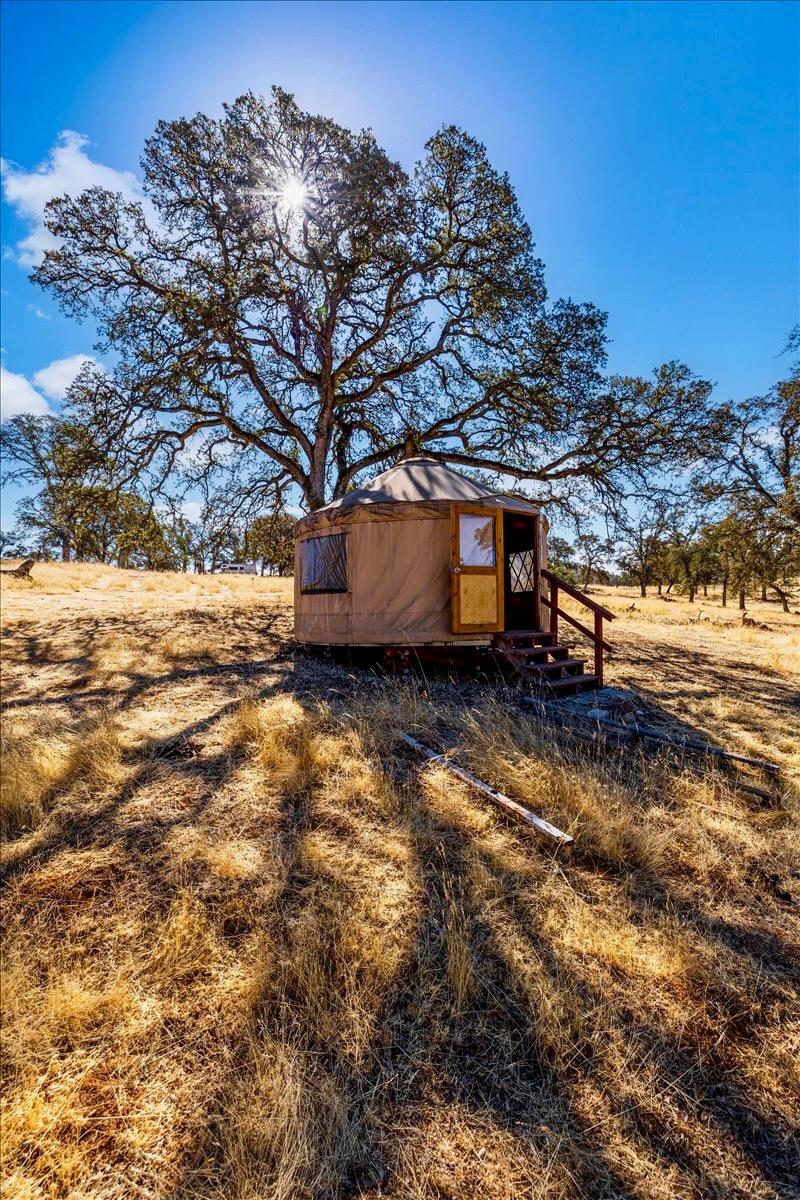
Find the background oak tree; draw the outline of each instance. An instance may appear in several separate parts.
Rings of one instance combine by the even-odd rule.
[[[793,355],[788,374],[765,395],[722,406],[718,411],[718,428],[723,435],[709,492],[729,497],[735,507],[763,514],[767,520],[800,533],[800,324],[791,332],[784,352]]]
[[[21,414],[3,422],[0,428],[0,453],[3,465],[2,481],[32,485],[39,490],[23,498],[18,514],[23,532],[35,532],[44,545],[56,544],[64,561],[69,561],[75,548],[75,531],[81,520],[91,509],[95,491],[108,486],[112,469],[110,459],[100,450],[87,424],[78,420],[62,420],[50,415]]]

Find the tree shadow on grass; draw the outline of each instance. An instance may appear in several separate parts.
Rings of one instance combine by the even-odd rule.
[[[615,672],[649,695],[651,690],[649,683],[654,671],[671,697],[679,700],[684,696],[696,699],[712,698],[721,694],[764,701],[779,708],[795,709],[800,695],[800,684],[796,677],[790,677],[767,665],[726,657],[688,645],[677,646],[673,643],[630,634],[626,636],[624,654]],[[651,691],[657,696],[662,689],[656,685]]]
[[[658,1179],[659,1194],[748,1199],[789,1194],[794,1179],[791,1134],[774,1114],[757,1112],[726,1056],[706,1041],[686,1046],[643,1005],[641,1011],[616,989],[613,999],[535,925],[520,895],[535,886],[535,874],[511,870],[470,832],[432,808],[412,779],[400,827],[414,849],[409,867],[418,901],[407,922],[408,949],[376,1006],[374,1034],[357,1062],[344,1053],[335,1035],[320,1036],[297,995],[268,980],[251,1022],[249,1050],[223,1092],[209,1102],[209,1129],[174,1199],[235,1189],[229,1146],[239,1144],[234,1126],[252,1101],[255,1077],[264,1069],[251,1040],[283,1044],[319,1069],[302,1080],[306,1159],[294,1177],[297,1196],[338,1197],[410,1195],[409,1172],[413,1163],[415,1195],[456,1196],[491,1194],[490,1170],[506,1171],[496,1194],[533,1195],[533,1179],[552,1175],[554,1194],[643,1200]],[[276,904],[285,939],[279,957],[291,959],[303,921],[326,888],[325,907],[309,915],[320,925],[334,1012],[343,983],[336,931],[323,924],[332,905],[345,911],[353,877],[346,867],[315,880],[307,862],[297,860],[296,841],[309,828],[310,810],[291,820],[295,850]],[[727,922],[708,920],[686,901],[679,916],[709,942],[735,946],[755,975],[762,965]],[[266,1196],[288,1166],[281,1158],[287,1146],[251,1146],[245,1170],[257,1173]],[[652,907],[654,895],[680,909],[663,878],[639,870],[625,881],[634,906]],[[448,949],[448,930],[455,914],[472,982],[460,995]],[[425,1144],[424,1126],[453,1113],[453,1139],[466,1124],[462,1150]],[[736,997],[721,995],[715,1002],[729,1042],[753,1037],[753,1026],[736,1030]],[[493,895],[491,902],[475,898],[476,866]],[[516,846],[545,859],[538,876],[548,875],[547,852],[522,842]],[[492,1140],[501,1138],[507,1158],[492,1166]],[[482,1137],[490,1155],[483,1163],[469,1137]],[[616,1062],[625,1064],[631,1078],[608,1068],[612,1042]],[[560,1019],[546,1010],[551,999],[564,1005]],[[590,1113],[587,1094],[600,1106]],[[340,837],[352,836],[344,822]]]
[[[225,661],[209,655],[198,647],[196,661],[187,666],[174,662],[166,670],[144,671],[135,667],[127,667],[114,674],[113,682],[95,683],[92,671],[93,652],[97,646],[102,646],[102,636],[119,627],[126,635],[131,636],[131,624],[120,617],[106,618],[101,626],[91,619],[73,622],[73,639],[78,642],[70,656],[52,656],[51,638],[43,637],[39,632],[13,633],[18,645],[4,656],[8,666],[20,668],[48,665],[72,669],[78,673],[71,679],[43,685],[49,694],[10,696],[3,703],[3,712],[42,706],[65,706],[78,714],[101,703],[113,703],[121,710],[129,708],[152,692],[179,683],[227,679],[256,680],[285,660],[280,652],[284,643],[280,635],[284,615],[277,613],[264,613],[258,622],[259,643],[274,644],[276,652],[268,657],[256,657]],[[146,629],[144,633],[152,640],[152,632]]]
[[[511,1040],[519,1028],[528,1031],[531,1051],[546,1083],[545,1094],[560,1098],[555,1112],[563,1114],[557,1140],[571,1161],[571,1174],[583,1180],[578,1194],[634,1194],[632,1182],[621,1182],[602,1138],[576,1110],[571,1090],[588,1084],[606,1095],[613,1110],[615,1097],[608,1095],[608,1080],[604,1070],[603,1019],[595,1020],[608,1000],[584,975],[570,971],[569,962],[529,920],[516,916],[512,882],[510,900],[493,908],[501,921],[470,911],[474,955],[482,957],[494,982],[492,995],[505,997],[498,1016]],[[666,1093],[677,1086],[686,1104],[685,1118],[695,1123],[698,1133],[706,1120],[723,1130],[724,1137],[763,1182],[775,1188],[786,1187],[794,1180],[789,1130],[752,1110],[728,1066],[706,1052],[681,1048],[664,1028],[637,1020],[637,1011],[619,1008],[618,1016],[624,1024],[625,1056],[629,1063],[657,1061]],[[663,1170],[674,1170],[701,1195],[751,1195],[752,1184],[716,1178],[711,1163],[699,1164],[685,1138],[677,1138],[665,1113],[663,1121],[654,1103],[645,1122],[630,1121],[630,1144]],[[548,980],[541,998],[551,989],[568,998],[573,1021],[571,1054],[575,1067],[553,1062],[553,1045],[541,1038],[535,1010],[531,1010],[525,979],[516,975],[510,955],[498,939],[498,924],[509,925]],[[449,1064],[445,1053],[443,1064],[454,1102],[477,1106],[499,1124],[519,1110],[514,1098],[491,1077],[477,1081],[473,1075],[467,1088],[456,1056]],[[450,842],[450,868],[467,875],[476,857],[500,890],[509,888],[510,878],[458,828],[436,817],[435,829]],[[481,1030],[465,1031],[462,1017],[460,1034],[472,1041]],[[697,916],[687,905],[681,918],[693,923]],[[428,865],[429,886],[436,889],[435,871]],[[761,968],[758,959],[750,960],[753,974]],[[527,1135],[536,1140],[536,1129],[528,1127]]]
[[[4,886],[25,870],[39,868],[56,854],[65,850],[121,843],[130,848],[134,842],[144,844],[163,839],[177,826],[194,824],[212,797],[214,789],[223,783],[229,770],[225,756],[205,757],[199,763],[174,751],[206,730],[236,704],[232,702],[210,716],[186,726],[178,734],[149,742],[145,750],[136,751],[135,759],[139,759],[132,776],[97,807],[80,806],[75,812],[69,806],[69,785],[59,796],[50,798],[50,804],[57,798],[60,804],[44,818],[42,837],[25,837],[31,844],[28,850],[12,857],[0,874],[0,880]],[[155,778],[165,760],[169,762],[175,788],[198,780],[207,786],[201,799],[183,808],[179,814],[140,823],[118,823],[117,818],[121,810],[138,792]],[[13,846],[13,839],[6,844]]]
[[[301,791],[286,797],[279,830],[283,876],[264,919],[277,929],[251,1014],[245,1013],[235,1069],[221,1093],[209,1095],[197,1153],[174,1197],[233,1192],[232,1125],[258,1092],[260,1063],[252,1044],[282,1045],[316,1070],[301,1079],[302,1120],[306,1120],[310,1160],[297,1177],[297,1196],[405,1195],[410,1157],[417,1157],[429,1196],[480,1195],[485,1177],[480,1159],[432,1165],[420,1124],[450,1110],[488,1134],[502,1135],[515,1157],[506,1185],[525,1189],[537,1170],[554,1174],[554,1186],[577,1196],[644,1200],[649,1179],[629,1165],[636,1158],[655,1176],[674,1181],[674,1195],[754,1198],[791,1193],[793,1156],[790,1134],[771,1113],[757,1113],[726,1057],[706,1044],[680,1045],[651,1015],[619,999],[612,1031],[604,1027],[609,998],[536,927],[518,896],[533,882],[496,859],[472,834],[431,807],[413,778],[406,783],[410,800],[394,822],[414,849],[408,868],[419,900],[408,921],[408,949],[374,1008],[374,1030],[359,1056],[344,1051],[327,1018],[311,1029],[303,1011],[303,991],[283,972],[299,938],[316,928],[324,954],[332,1019],[339,1013],[346,955],[326,921],[332,907],[346,914],[353,876],[346,859],[353,826],[328,820],[327,834],[342,844],[342,869],[318,873],[298,848],[315,821],[313,806]],[[153,740],[132,781],[98,809],[73,821],[68,814],[30,854],[10,867],[8,878],[68,847],[120,844],[128,855],[154,849],[179,826],[195,824],[232,769],[224,753],[194,759],[191,745],[238,703],[238,697],[172,734]],[[619,870],[620,882],[645,924],[654,905],[669,908],[709,943],[732,948],[755,975],[760,970],[772,988],[785,983],[791,964],[774,942],[750,942],[733,923],[702,913],[655,872]],[[118,811],[166,760],[178,783],[203,784],[196,802],[162,819],[119,825]],[[658,1067],[657,1094],[648,1093],[649,1076],[618,1096],[606,1062],[612,1032],[616,1050],[634,1075],[648,1063]],[[469,997],[456,994],[446,932],[455,912],[474,979]],[[302,673],[288,670],[254,692],[258,699],[288,692],[307,702],[319,693]],[[128,707],[151,688],[186,678],[201,679],[215,668],[203,665],[133,682],[120,707]],[[756,1027],[737,1028],[733,995],[715,1001],[729,1041],[754,1037]],[[272,1143],[252,1150],[265,1187],[278,1168],[282,1148]],[[542,1010],[548,996],[568,998],[562,1035]],[[471,880],[477,863],[495,893],[491,906],[475,898]],[[508,931],[539,977],[533,994],[530,975],[509,951]],[[356,691],[360,679],[344,671],[332,684],[338,692]],[[592,1116],[581,1099],[588,1093],[600,1098],[601,1109]],[[721,1150],[702,1151],[708,1128]],[[547,853],[513,839],[533,856]],[[584,870],[599,869],[587,855]],[[356,980],[363,964],[350,962]]]
[[[46,807],[52,809],[45,818],[42,837],[25,836],[31,848],[15,856],[0,873],[0,882],[7,883],[28,867],[39,866],[62,849],[121,838],[142,843],[163,840],[174,828],[193,824],[232,772],[231,757],[225,753],[197,756],[195,743],[241,704],[241,690],[231,699],[215,706],[210,713],[160,737],[150,738],[130,756],[135,768],[125,785],[93,809],[82,805],[73,813],[68,806],[70,780],[62,796],[60,792],[45,798]],[[91,712],[104,700],[115,701],[105,712],[112,717],[124,714],[152,690],[166,688],[175,683],[217,679],[229,671],[254,699],[261,700],[280,694],[300,695],[307,700],[308,686],[297,686],[290,671],[277,671],[273,658],[259,662],[174,669],[164,676],[133,676],[127,688],[97,689],[80,699]],[[121,825],[116,819],[122,808],[143,788],[155,780],[167,788],[163,774],[165,765],[169,766],[171,790],[178,794],[184,786],[200,785],[201,799],[171,816],[146,819]],[[269,683],[258,685],[264,675],[275,676]],[[14,839],[7,839],[6,847],[13,850]]]
[[[465,1105],[527,1140],[539,1156],[547,1151],[540,1130],[543,1114],[566,1160],[578,1195],[640,1195],[640,1184],[619,1176],[620,1148],[610,1157],[603,1133],[575,1109],[574,1091],[588,1087],[605,1098],[612,1115],[618,1107],[605,1066],[604,1016],[609,998],[582,974],[578,977],[561,951],[524,916],[515,911],[515,881],[464,830],[434,814],[432,835],[447,844],[447,870],[462,879],[462,893],[468,906],[470,866],[477,860],[504,900],[487,907],[468,907],[466,926],[471,936],[471,954],[483,967],[482,977],[491,982],[481,1003],[453,1018],[449,1039],[432,1050],[445,1104]],[[698,1196],[742,1196],[779,1194],[795,1185],[798,1145],[791,1132],[777,1117],[756,1111],[725,1055],[706,1046],[682,1047],[671,1032],[620,1001],[616,1005],[623,1060],[630,1064],[656,1063],[664,1093],[682,1110],[675,1119],[653,1099],[647,1107],[647,1080],[632,1110],[624,1114],[623,1133],[630,1151],[643,1154],[655,1170],[670,1171]],[[553,1058],[552,1029],[542,1038],[542,1022],[530,998],[529,981],[518,973],[498,930],[510,927],[545,978],[539,999],[546,1002],[549,991],[567,997],[573,1027],[565,1031],[566,1043]],[[742,947],[737,930],[721,921],[708,922],[685,902],[679,915],[713,943],[719,941],[746,956],[753,978],[763,971],[763,960]],[[731,1042],[753,1037],[753,1025],[736,1031],[735,1019],[741,996],[719,996],[717,1009]],[[685,1132],[690,1125],[700,1146],[710,1126],[732,1153],[728,1163],[716,1163],[713,1154],[699,1158]],[[471,1068],[489,1031],[492,1052],[499,1042],[511,1051],[500,1058],[515,1064],[514,1072],[496,1072],[496,1055],[481,1073]],[[441,862],[438,854],[420,860],[427,894],[442,903]],[[419,977],[410,1001],[412,1009],[433,980]],[[439,972],[438,989],[445,989],[441,965],[427,961],[425,974]],[[536,1104],[527,1112],[524,1104],[537,1094],[545,1099],[545,1112]],[[663,901],[675,902],[662,880]],[[516,1050],[523,1051],[524,1070],[519,1070]],[[519,885],[530,888],[530,880],[524,876]],[[786,996],[778,986],[774,999]],[[647,902],[652,903],[652,879]]]

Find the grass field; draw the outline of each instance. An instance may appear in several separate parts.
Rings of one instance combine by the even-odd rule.
[[[607,682],[635,689],[677,726],[702,731],[721,746],[774,759],[783,769],[771,801],[740,791],[727,774],[699,774],[651,753],[592,756],[525,717],[508,686],[467,680],[383,678],[293,652],[290,580],[138,574],[100,567],[40,565],[31,584],[3,576],[3,1145],[4,1198],[306,1200],[353,1197],[422,1200],[782,1198],[798,1194],[797,1098],[800,1093],[798,802],[800,795],[800,616],[753,602],[749,628],[715,599],[639,600],[631,590],[597,589],[616,613]],[[396,735],[404,729],[430,741],[452,733],[473,770],[575,835],[574,847],[556,852],[498,816],[441,768],[421,767],[404,753]]]

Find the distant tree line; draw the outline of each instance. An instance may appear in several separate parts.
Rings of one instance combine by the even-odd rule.
[[[578,534],[573,544],[561,538],[550,538],[550,558],[555,567],[584,585],[613,579],[637,585],[643,598],[653,587],[659,594],[679,591],[692,603],[700,590],[706,595],[709,586],[719,586],[723,607],[732,595],[743,610],[748,595],[777,599],[786,611],[800,584],[800,367],[795,359],[786,377],[766,395],[723,407],[717,460],[681,488],[654,485],[649,496],[634,498],[634,503],[618,508],[606,539],[593,532]],[[800,348],[800,336],[794,330],[786,349],[793,354]]]
[[[549,566],[567,579],[586,588],[591,582],[636,585],[644,598],[652,590],[659,595],[680,594],[693,603],[700,592],[707,597],[709,586],[720,589],[722,606],[726,608],[732,596],[741,610],[746,608],[747,596],[779,600],[785,612],[800,586],[800,536],[763,520],[763,516],[731,509],[717,520],[687,522],[673,515],[652,523],[641,517],[615,528],[616,536],[604,540],[596,535],[580,535],[572,542],[560,537],[549,538]],[[597,562],[592,553],[599,546],[603,561]]]
[[[727,503],[717,519],[703,520],[699,513],[669,517],[656,529],[640,520],[620,530],[617,552],[617,564],[623,581],[637,584],[643,597],[651,587],[669,594],[674,588],[693,602],[700,589],[706,595],[710,584],[721,588],[721,604],[726,607],[730,594],[736,594],[740,608],[746,608],[746,595],[758,593],[764,601],[771,595],[779,600],[786,611],[800,580],[800,533],[755,507]]]
[[[296,518],[279,510],[247,520],[212,500],[204,506],[198,519],[191,520],[177,501],[164,500],[156,506],[132,484],[122,484],[114,456],[100,453],[82,425],[52,416],[20,415],[5,422],[0,430],[0,444],[6,464],[5,477],[30,484],[38,490],[18,503],[14,530],[0,533],[0,549],[5,556],[58,557],[65,561],[110,563],[122,568],[207,572],[233,562],[254,561],[263,574],[289,575],[293,567],[293,528]]]

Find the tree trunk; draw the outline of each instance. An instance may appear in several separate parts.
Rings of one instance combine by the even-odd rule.
[[[661,580],[659,580],[657,586],[657,592],[660,597],[662,594],[662,584]]]
[[[647,594],[647,584],[643,580],[640,584],[640,594],[642,598],[645,598]]]
[[[771,586],[773,590],[779,598],[782,606],[782,611],[785,613],[789,613],[788,600],[788,594],[782,589],[773,584]]]
[[[767,602],[767,586],[764,582],[761,585],[761,602]]]
[[[71,546],[69,536],[66,534],[62,534],[61,541],[61,554],[63,562],[71,562]]]
[[[746,596],[744,588],[739,588],[739,609],[743,611],[746,609]]]
[[[722,591],[721,606],[726,609],[727,606],[728,578],[727,576],[723,576],[722,585]]]
[[[689,582],[689,592],[688,599],[689,603],[694,603],[695,597],[695,586],[693,582]]]
[[[327,438],[324,430],[318,427],[316,439],[313,450],[311,467],[308,478],[305,482],[303,489],[309,512],[313,512],[326,504],[325,486],[327,446]]]
[[[708,594],[707,586],[707,582],[705,580],[703,583],[703,592],[704,598],[707,598]]]

